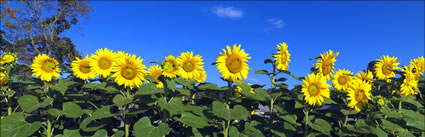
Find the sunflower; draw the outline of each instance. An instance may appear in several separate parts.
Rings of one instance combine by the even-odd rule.
[[[370,91],[372,88],[371,84],[366,82],[367,81],[362,81],[358,79],[356,79],[350,84],[352,84],[351,88],[348,89],[348,100],[350,100],[348,104],[349,107],[351,108],[355,108],[355,110],[359,112],[364,106],[367,102],[367,101],[371,99],[371,96]]]
[[[361,72],[356,74],[355,78],[359,79],[363,81],[367,81],[368,83],[372,82],[373,76],[372,72],[368,70],[363,70],[365,71],[361,71]]]
[[[93,71],[90,66],[90,59],[87,54],[86,57],[83,59],[81,59],[77,57],[76,60],[73,61],[71,65],[72,69],[73,72],[75,76],[83,80],[87,80],[89,78],[95,78],[96,76],[96,75]]]
[[[242,96],[242,88],[238,86],[237,86],[234,91],[235,91],[234,94],[235,97],[238,98]],[[254,90],[254,88],[250,88],[250,93],[255,93]],[[252,85],[250,83],[247,84]],[[242,98],[244,98],[243,96]]]
[[[16,63],[18,59],[16,54],[11,53],[7,52],[3,54],[0,56],[0,63],[1,65],[6,64],[11,64]]]
[[[176,62],[175,57],[171,55],[170,55],[166,57],[165,58],[165,62],[163,64],[163,74],[165,77],[172,78],[176,77],[178,74],[178,68]]]
[[[149,73],[154,79],[157,84],[156,85],[157,88],[163,88],[163,84],[159,79],[158,81],[158,77],[162,75],[163,74],[163,70],[157,65],[152,65],[154,66],[150,66],[148,70]]]
[[[115,51],[115,56],[117,59],[125,57],[129,54],[123,51],[117,51],[116,53]]]
[[[8,81],[6,79],[8,76],[6,72],[0,72],[0,85],[4,85],[8,83]]]
[[[416,92],[418,89],[418,80],[416,78],[416,74],[411,71],[410,71],[412,66],[410,65],[408,66],[406,66],[402,69],[404,70],[404,74],[403,74],[405,78],[404,78],[403,82],[400,87],[400,94],[406,96],[411,95],[415,95],[418,93]]]
[[[331,50],[328,51],[330,52],[326,52],[320,55],[321,58],[317,60],[317,62],[313,64],[313,65],[317,66],[315,68],[319,70],[319,73],[320,75],[325,77],[327,79],[325,80],[330,80],[331,78],[332,73],[334,68],[333,67],[336,60],[335,58],[339,55],[339,52],[332,53],[334,52]]]
[[[250,59],[252,58],[247,56],[249,55],[243,50],[245,49],[241,49],[241,45],[237,46],[235,43],[233,46],[233,51],[229,45],[226,46],[228,50],[224,49],[223,48],[224,53],[219,52],[221,53],[220,54],[217,58],[216,65],[218,70],[222,75],[222,77],[226,80],[232,81],[237,80],[241,80],[242,78],[246,79],[248,74],[248,72],[250,69],[247,63],[249,58]]]
[[[279,50],[276,55],[272,55],[275,57],[274,61],[275,59],[275,64],[277,67],[277,69],[282,70],[287,70],[287,68],[289,64],[291,54],[289,53],[287,48],[288,48],[287,44],[285,43],[281,43],[277,45],[277,49]]]
[[[205,70],[203,69],[201,70],[200,71],[200,76],[195,80],[199,83],[201,83],[205,81],[207,76]]]
[[[100,75],[104,78],[105,78],[110,74],[113,67],[115,63],[116,55],[117,54],[114,54],[112,50],[108,50],[107,48],[103,49],[100,49],[96,51],[96,54],[92,55],[91,58],[90,66],[93,70],[96,75]]]
[[[200,71],[203,70],[203,64],[202,60],[203,60],[200,55],[193,56],[193,52],[183,52],[176,60],[177,64],[181,67],[178,67],[178,74],[179,74],[185,79],[192,79],[194,80],[201,76]]]
[[[416,59],[411,60],[410,62],[411,64],[415,64],[417,71],[419,74],[425,72],[425,59],[422,55],[422,57],[420,57]]]
[[[374,67],[376,75],[377,78],[381,80],[388,79],[386,78],[391,78],[395,77],[395,73],[392,71],[387,69],[399,69],[398,64],[399,66],[399,60],[398,62],[397,57],[381,56],[380,59],[377,60],[377,62]]]
[[[144,59],[140,59],[140,57],[136,58],[136,55],[127,54],[125,57],[118,59],[112,69],[113,74],[112,77],[115,78],[115,81],[119,86],[124,85],[124,87],[128,87],[131,89],[135,87],[139,87],[144,82],[142,81],[146,81],[145,77],[146,71],[144,70],[146,66],[142,64],[143,60]]]
[[[45,54],[40,55],[39,53],[38,57],[37,55],[33,61],[33,64],[30,66],[32,70],[32,75],[40,78],[41,80],[49,82],[52,80],[52,77],[58,78],[60,76],[59,72],[61,72],[60,68],[58,66],[59,63],[53,58],[50,57]]]
[[[326,83],[326,78],[322,76],[319,74],[314,74],[314,73],[309,75],[303,80],[302,80],[304,84],[302,85],[302,89],[301,91],[304,95],[305,99],[304,97],[305,102],[313,106],[320,106],[324,100],[324,97],[329,98],[330,96],[330,91],[329,89],[330,85]]]
[[[350,84],[351,79],[352,81],[352,76],[349,76],[353,74],[352,72],[344,69],[336,71],[333,77],[332,81],[333,87],[337,89],[337,90],[346,91],[347,91],[348,88]]]

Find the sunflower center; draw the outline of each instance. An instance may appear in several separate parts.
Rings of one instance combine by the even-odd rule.
[[[281,54],[281,63],[285,63],[287,60],[287,55],[285,54]]]
[[[87,73],[91,72],[91,70],[89,64],[91,62],[87,61],[83,61],[85,62],[81,62],[81,64],[79,66],[79,70],[83,73]]]
[[[186,61],[183,66],[184,70],[187,72],[191,72],[196,68],[193,66],[193,62],[189,61]]]
[[[359,102],[363,101],[365,97],[364,90],[360,89],[356,92],[355,96],[355,100],[356,98],[357,102]]]
[[[103,69],[109,69],[112,65],[112,60],[111,60],[108,58],[103,57],[99,59],[98,63],[100,68]]]
[[[172,63],[166,62],[164,66],[165,66],[165,71],[168,72],[173,72],[174,70],[174,65]]]
[[[53,72],[54,71],[56,67],[55,63],[51,60],[48,60],[44,62],[42,66],[42,69],[46,72]]]
[[[320,93],[320,89],[317,87],[318,86],[314,84],[309,86],[309,91],[308,89],[310,96],[316,96]]]
[[[342,85],[345,85],[347,82],[347,78],[344,76],[342,76],[338,78],[338,83]]]
[[[131,80],[135,78],[137,74],[137,70],[134,66],[130,65],[124,67],[122,67],[121,71],[121,75],[125,78],[129,80]]]
[[[232,73],[236,73],[241,71],[242,69],[242,61],[238,55],[233,54],[229,56],[226,60],[226,65],[230,72]]]
[[[389,64],[385,64],[387,65],[383,65],[382,70],[384,75],[390,75],[391,73],[392,72],[387,69],[391,69],[391,65]]]
[[[161,71],[154,71],[156,72],[152,73],[152,76],[157,83],[158,83],[162,82],[158,80],[158,78],[161,74]]]
[[[329,61],[325,61],[322,66],[323,75],[327,75],[327,74],[331,73],[332,69],[332,65]]]

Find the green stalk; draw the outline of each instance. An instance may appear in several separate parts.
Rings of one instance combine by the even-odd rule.
[[[48,116],[47,123],[47,137],[51,137],[52,135],[51,134],[52,126],[50,120],[50,119]]]
[[[225,121],[222,121],[223,133],[224,137],[227,137],[226,125]]]
[[[8,96],[9,97],[8,95],[5,99],[6,103],[8,107],[8,115],[11,115],[12,113],[12,109],[8,100]]]
[[[129,128],[130,126],[126,121],[125,126],[125,137],[129,137]]]
[[[305,123],[304,136],[307,136],[308,132],[308,127],[309,127],[307,123],[309,121],[308,117],[309,113],[309,109],[308,108],[304,111],[305,117]]]
[[[273,68],[273,72],[271,80],[271,90],[273,93],[275,86],[275,82],[276,70],[276,66],[273,64],[272,63]],[[273,112],[273,108],[275,99],[274,101],[273,97],[270,102],[270,114],[274,113]],[[271,119],[271,116],[270,117]]]

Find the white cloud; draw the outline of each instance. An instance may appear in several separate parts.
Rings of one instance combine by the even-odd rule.
[[[260,81],[254,78],[248,78],[247,81],[253,83],[258,83]]]
[[[283,28],[285,25],[285,24],[282,19],[275,18],[271,18],[266,21],[271,24],[268,25],[268,27],[264,28],[264,31],[267,32],[272,31],[274,30]]]
[[[267,21],[274,25],[275,28],[281,28],[285,25],[283,21],[284,20],[273,18],[272,18]]]
[[[221,7],[215,7],[211,9],[211,12],[216,15],[220,17],[223,17],[235,19],[241,18],[243,15],[243,11],[239,9],[232,7],[225,7],[219,6]]]

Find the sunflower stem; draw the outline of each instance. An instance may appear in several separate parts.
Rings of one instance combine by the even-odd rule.
[[[309,128],[308,124],[309,120],[308,118],[309,114],[309,110],[308,105],[307,107],[304,111],[305,117],[305,125],[304,132],[304,136],[307,136],[308,134],[308,126]]]
[[[129,137],[129,128],[130,126],[126,121],[125,126],[125,137]]]
[[[47,132],[47,137],[51,137],[53,135],[51,134],[52,128],[51,130],[52,126],[51,121],[50,122],[50,118],[48,115],[47,124],[47,130],[46,134]]]

